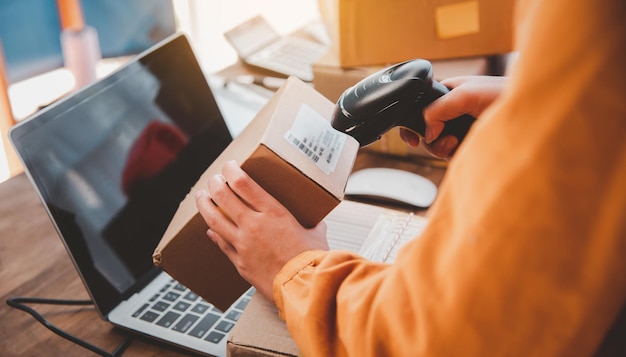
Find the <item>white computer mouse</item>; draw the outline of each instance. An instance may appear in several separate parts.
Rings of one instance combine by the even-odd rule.
[[[438,191],[436,185],[431,181],[424,177],[414,173],[399,169],[385,168],[367,168],[355,172],[351,174],[346,185],[345,194],[348,196],[359,197],[384,201],[395,203],[400,203],[422,208],[428,207],[433,203]]]

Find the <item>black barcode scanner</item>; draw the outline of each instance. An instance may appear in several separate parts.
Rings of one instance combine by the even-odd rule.
[[[346,133],[353,137],[363,146],[373,143],[385,133],[395,126],[401,126],[409,129],[424,137],[425,133],[425,124],[422,111],[431,102],[449,92],[447,88],[433,79],[432,65],[428,60],[416,59],[397,64],[370,75],[344,92],[338,100],[332,120],[332,126],[336,129]],[[446,122],[443,132],[439,136],[453,135],[457,137],[460,143],[464,138],[475,118],[469,115],[464,115]]]

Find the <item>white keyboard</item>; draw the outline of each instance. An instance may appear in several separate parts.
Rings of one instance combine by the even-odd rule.
[[[284,37],[246,58],[245,61],[250,64],[259,67],[268,69],[282,74],[295,76],[305,81],[313,81],[313,72],[312,65],[327,49],[325,45],[304,39],[293,37]]]

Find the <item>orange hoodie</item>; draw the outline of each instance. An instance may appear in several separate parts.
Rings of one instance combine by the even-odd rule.
[[[348,252],[307,251],[291,260],[274,280],[274,295],[280,312],[304,356],[588,356],[598,350],[626,302],[626,2],[619,0],[526,0],[518,4],[515,42],[520,55],[505,93],[479,118],[451,162],[423,235],[407,244],[392,265],[372,263]]]

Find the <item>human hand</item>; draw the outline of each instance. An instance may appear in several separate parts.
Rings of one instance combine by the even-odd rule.
[[[257,288],[257,291],[270,301],[274,301],[272,289],[273,280],[280,270],[290,259],[307,250],[329,250],[326,238],[326,226],[323,222],[311,229],[304,228],[286,208],[254,181],[234,161],[230,161],[222,167],[222,175],[216,175],[210,178],[208,184],[208,192],[203,190],[196,193],[196,203],[200,213],[209,227],[207,234],[210,239],[218,245],[236,267],[241,276]]]
[[[441,81],[442,84],[451,89],[450,92],[435,100],[423,110],[423,114],[426,126],[425,137],[421,139],[416,133],[404,128],[400,128],[400,136],[410,146],[418,146],[421,141],[429,152],[440,158],[450,159],[459,145],[458,139],[454,136],[450,135],[439,137],[444,128],[446,121],[456,118],[464,114],[468,114],[476,118],[497,98],[506,84],[507,78],[498,76],[460,76]]]

